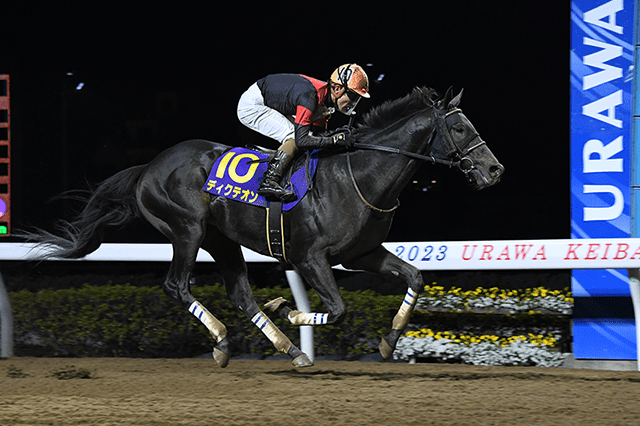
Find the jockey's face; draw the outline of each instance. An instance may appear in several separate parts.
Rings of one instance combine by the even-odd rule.
[[[354,92],[344,88],[343,86],[337,85],[331,85],[331,96],[333,103],[338,111],[344,114],[348,115],[352,115],[355,108],[361,97]]]

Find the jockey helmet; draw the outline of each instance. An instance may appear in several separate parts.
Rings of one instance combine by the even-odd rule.
[[[341,85],[346,89],[355,93],[362,97],[369,98],[369,82],[368,77],[363,68],[356,64],[343,64],[336,69],[332,74],[330,80],[332,83]]]

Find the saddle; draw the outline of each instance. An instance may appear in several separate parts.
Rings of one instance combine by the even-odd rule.
[[[208,178],[202,189],[206,192],[238,202],[265,208],[267,220],[267,236],[271,255],[281,262],[287,262],[285,251],[284,226],[283,212],[293,209],[304,197],[311,188],[319,157],[318,151],[309,152],[296,158],[289,169],[289,173],[283,179],[282,186],[296,193],[297,199],[289,203],[271,202],[258,194],[258,188],[266,171],[268,161],[275,151],[259,147],[248,148],[238,147],[229,150],[219,157],[213,165]]]
[[[236,201],[265,208],[269,207],[270,203],[265,197],[258,195],[258,188],[266,170],[269,157],[275,151],[270,151],[263,148],[255,149],[236,147],[224,153],[214,164],[202,189],[209,193]],[[300,161],[304,156],[297,158],[290,168],[290,173],[283,180],[282,185],[296,194],[297,200],[283,204],[283,211],[288,211],[295,207],[305,195],[311,187],[313,177],[315,173],[319,156],[315,150],[307,154],[306,161]]]

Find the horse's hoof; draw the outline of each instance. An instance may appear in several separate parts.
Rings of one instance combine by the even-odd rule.
[[[309,367],[314,366],[314,363],[309,359],[307,355],[303,353],[292,360],[292,363],[294,367],[298,368]]]
[[[282,305],[286,305],[288,303],[287,300],[282,297],[278,297],[278,298],[272,300],[268,302],[263,307],[271,312],[276,312]]]
[[[230,356],[216,347],[213,351],[213,358],[218,365],[222,368],[225,368],[228,364],[230,357]]]
[[[391,347],[383,337],[379,346],[379,350],[384,360],[390,360],[395,349]]]

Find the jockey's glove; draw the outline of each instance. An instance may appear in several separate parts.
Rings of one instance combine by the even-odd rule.
[[[340,146],[344,146],[348,148],[352,147],[355,140],[351,135],[350,132],[346,131],[347,132],[339,132],[331,136],[334,145]]]

